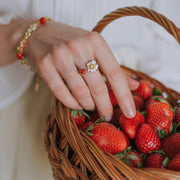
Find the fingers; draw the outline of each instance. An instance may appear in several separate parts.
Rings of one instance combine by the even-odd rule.
[[[90,72],[86,72],[88,73],[84,75],[84,78],[89,87],[90,91],[95,103],[100,116],[100,117],[104,117],[105,115],[105,120],[108,121],[110,121],[111,117],[112,117],[113,109],[109,96],[107,87],[99,71],[97,71],[92,73]]]
[[[58,70],[67,83],[69,88],[70,88],[73,95],[83,108],[87,110],[93,110],[95,109],[95,105],[90,93],[89,89],[83,79],[78,72],[73,60],[74,60],[73,54],[67,49],[69,48],[60,48],[62,49],[58,49],[54,54],[56,60],[55,61],[55,65]]]
[[[108,90],[103,78],[102,77],[99,71],[98,71],[91,73],[92,72],[87,72],[83,77],[89,89],[91,95],[98,111],[100,116],[103,117],[105,116],[105,120],[108,121],[110,121],[112,114],[113,110],[111,102],[109,96]],[[88,60],[92,59],[92,48],[89,46],[90,38],[89,41],[79,41],[78,44],[79,45],[78,47],[76,46],[77,42],[68,44],[73,54],[75,61],[77,67],[82,68],[86,68],[86,63],[87,65]]]
[[[121,108],[126,117],[128,117],[130,118],[135,116],[136,112],[135,105],[132,96],[126,77],[115,58],[112,53],[110,49],[106,43],[103,39],[104,38],[99,38],[99,43],[94,44],[95,49],[94,50],[94,55],[98,61],[100,65],[101,71],[104,73],[110,84],[116,97]]]
[[[129,87],[131,91],[136,90],[139,86],[139,82],[133,79],[127,75],[126,76],[126,77]]]
[[[78,102],[76,100],[71,94],[68,89],[65,85],[63,81],[51,61],[51,58],[44,58],[38,66],[38,71],[40,75],[46,82],[51,90],[54,94],[62,103],[68,107],[72,108],[73,109],[77,109],[82,110],[82,108]]]

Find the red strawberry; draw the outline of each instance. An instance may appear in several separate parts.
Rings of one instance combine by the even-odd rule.
[[[123,113],[122,115],[121,115],[119,119],[119,124],[123,131],[127,134],[130,139],[134,139],[136,135],[139,125],[145,122],[144,116],[140,113],[141,112],[136,111],[136,116],[132,118],[126,118]]]
[[[134,103],[135,101],[136,110],[142,111],[144,106],[144,103],[142,99],[138,96],[133,95]]]
[[[132,91],[134,95],[135,94],[136,94],[140,97],[144,99],[146,99],[151,96],[152,92],[152,88],[150,83],[146,80],[140,80],[139,82],[140,84],[138,88],[136,90]]]
[[[160,103],[164,109],[165,113],[169,118],[170,116],[171,121],[172,119],[173,121],[174,113],[171,109],[171,106],[169,102],[164,97],[160,96],[155,96],[148,98],[148,100],[146,102],[146,109],[150,107],[148,106],[150,106],[156,103]]]
[[[78,129],[84,131],[84,132],[94,123],[90,121],[88,122],[87,122],[79,126],[78,125]]]
[[[113,113],[112,119],[111,119],[110,123],[116,126],[119,126],[119,118],[122,113],[121,109],[119,107],[115,109]]]
[[[144,162],[144,167],[155,168],[165,168],[164,163],[163,163],[165,159],[165,158],[162,154],[158,153],[153,153],[149,155]]]
[[[158,98],[159,99],[163,99],[161,100],[168,101],[162,96],[151,96],[146,100],[145,105],[145,109],[148,109],[150,105],[154,104],[155,102],[159,102]]]
[[[143,161],[142,157],[140,157],[139,153],[136,151],[131,151],[128,153],[129,155],[130,166],[140,168],[142,167],[142,159]]]
[[[85,121],[86,118],[85,117],[86,115],[89,119],[88,113],[87,115],[84,111],[80,110],[70,110],[71,119],[75,121],[76,125],[78,126],[82,125]]]
[[[169,132],[170,127],[172,123],[172,121],[170,119],[165,113],[164,109],[161,104],[157,103],[155,103],[150,106],[149,106],[148,110],[147,123],[148,124],[156,131],[160,138],[164,137],[165,134],[166,136]],[[167,133],[164,133],[165,132]]]
[[[97,145],[100,148],[105,151],[109,152],[113,154],[115,154],[126,149],[128,144],[128,143],[123,133],[114,126],[112,124],[105,122],[104,122],[97,124],[95,122],[94,127],[90,126],[86,132],[90,137]]]
[[[149,125],[145,123],[146,124],[142,124],[136,135],[135,143],[138,150],[143,153],[147,154],[150,151],[159,150],[161,148],[161,144],[160,140],[158,136],[154,131]]]
[[[112,89],[110,89],[109,92],[110,99],[113,106],[113,107],[119,104],[118,103],[118,102],[116,98]]]
[[[170,162],[168,166],[168,170],[169,169],[177,171],[180,171],[180,151]]]
[[[173,134],[164,138],[162,141],[162,148],[168,158],[171,159],[179,152],[180,152],[180,133],[177,133]]]
[[[129,147],[127,148],[125,148],[127,149],[123,151],[115,155],[115,156],[121,160],[128,165],[132,167],[136,167],[139,168],[137,167],[141,168],[142,167],[142,163],[143,159],[142,156],[141,158],[138,152],[134,150],[130,150],[132,149]]]
[[[175,121],[178,125],[180,122],[180,107],[178,107],[175,112]],[[180,128],[180,124],[178,127]]]

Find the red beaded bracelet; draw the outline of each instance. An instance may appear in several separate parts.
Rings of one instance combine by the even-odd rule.
[[[48,17],[43,17],[41,18],[36,22],[34,24],[30,25],[25,34],[22,40],[22,42],[21,40],[17,48],[17,55],[16,53],[17,58],[21,61],[21,64],[26,65],[28,66],[29,64],[27,60],[25,60],[23,50],[24,52],[24,49],[27,43],[27,41],[31,35],[37,28],[46,23],[47,20],[52,20]]]

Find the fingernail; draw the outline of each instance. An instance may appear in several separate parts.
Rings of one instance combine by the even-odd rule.
[[[105,116],[105,121],[108,122],[111,120],[112,116],[107,116],[106,118]]]
[[[77,110],[83,110],[83,107],[79,105],[77,108]]]
[[[136,115],[136,111],[132,108],[128,108],[127,112],[126,110],[126,115],[128,118],[132,118]]]

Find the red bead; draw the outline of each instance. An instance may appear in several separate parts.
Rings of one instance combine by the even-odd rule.
[[[86,72],[86,70],[85,69],[81,69],[79,72],[81,73],[79,74],[85,74]]]
[[[41,24],[45,24],[46,23],[46,19],[47,18],[44,17],[40,18],[40,22]]]
[[[18,59],[21,59],[23,55],[22,53],[18,53],[16,54]]]

